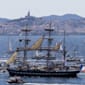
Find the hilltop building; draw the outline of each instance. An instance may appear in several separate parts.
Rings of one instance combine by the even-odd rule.
[[[25,15],[26,18],[30,17],[30,12],[29,10],[26,16]]]

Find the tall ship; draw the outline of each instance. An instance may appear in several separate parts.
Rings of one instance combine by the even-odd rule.
[[[23,45],[22,47],[18,47],[16,50],[7,62],[6,62],[8,66],[7,70],[8,70],[10,76],[15,76],[13,75],[22,76],[33,76],[50,77],[76,77],[78,73],[79,73],[81,69],[80,66],[76,65],[66,65],[67,62],[66,57],[67,53],[65,43],[65,33],[64,31],[63,47],[62,51],[59,51],[60,47],[62,43],[62,42],[57,43],[55,46],[52,46],[52,43],[54,40],[52,36],[52,31],[53,33],[54,29],[53,30],[50,23],[49,28],[45,29],[46,33],[46,35],[41,36],[30,48],[29,44],[31,41],[32,40],[28,39],[28,34],[31,30],[27,28],[23,29],[22,28],[22,32],[24,32],[24,39],[20,39],[19,42],[22,43],[23,41]],[[62,57],[63,59],[61,60],[57,59],[58,56],[52,54],[55,52],[55,53],[59,52],[62,53]],[[36,52],[36,54],[30,58],[29,57],[28,53],[29,51]],[[44,41],[44,40],[48,40],[47,41],[44,46],[42,45]],[[44,55],[42,55],[38,53],[39,51],[42,52],[44,52]],[[22,55],[17,55],[21,53],[22,53]]]

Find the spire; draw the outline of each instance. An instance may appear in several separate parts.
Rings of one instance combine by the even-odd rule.
[[[26,16],[24,17],[27,17],[25,18],[30,17],[30,12],[29,10]]]
[[[30,12],[29,10],[27,16],[29,17],[30,16]]]

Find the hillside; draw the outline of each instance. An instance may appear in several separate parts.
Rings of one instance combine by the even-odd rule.
[[[31,29],[32,29],[31,35],[32,34],[40,34],[45,33],[44,29],[47,28],[49,28],[49,24],[51,21],[52,25],[52,29],[53,28],[55,29],[55,33],[60,34],[62,34],[64,29],[66,30],[66,33],[71,34],[85,34],[85,18],[82,17],[74,14],[67,14],[65,15],[60,16],[54,15],[48,16],[38,17],[30,16],[26,16],[22,18],[12,20],[2,19],[2,22],[0,19],[0,34],[20,34],[21,30],[20,32],[21,29],[26,27],[26,26]]]

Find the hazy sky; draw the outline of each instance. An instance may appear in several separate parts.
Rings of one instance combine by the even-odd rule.
[[[69,13],[73,14],[77,14],[81,16],[84,16],[85,18],[85,0],[0,0],[0,17],[3,18],[8,18],[12,19],[22,17],[24,17],[27,13],[29,9],[31,13],[31,15],[36,16],[40,17],[39,16],[55,15],[61,15]]]

